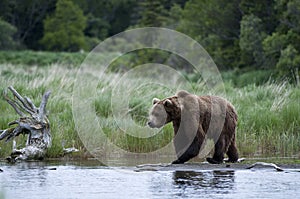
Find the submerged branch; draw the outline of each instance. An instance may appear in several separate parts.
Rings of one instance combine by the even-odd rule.
[[[257,166],[261,166],[272,167],[278,171],[282,171],[284,170],[275,164],[273,163],[258,162],[257,162],[253,164],[246,168],[249,169],[250,169]]]

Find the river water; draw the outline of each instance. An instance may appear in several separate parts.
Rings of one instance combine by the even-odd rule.
[[[143,170],[138,170],[133,166],[123,166],[109,167],[101,166],[96,162],[91,162],[25,162],[12,165],[4,163],[0,163],[0,168],[4,171],[0,173],[0,198],[14,199],[19,198],[25,199],[58,198],[68,199],[81,198],[159,198],[208,198],[212,199],[217,198],[223,199],[224,198],[237,199],[244,198],[299,198],[300,192],[300,169],[286,169],[282,172],[278,172],[273,168],[247,169],[198,169],[197,166],[187,168],[185,165],[173,167],[167,169]]]

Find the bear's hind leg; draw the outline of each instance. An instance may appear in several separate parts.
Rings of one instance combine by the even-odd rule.
[[[238,151],[235,143],[235,139],[234,137],[229,147],[228,148],[227,153],[226,153],[228,157],[228,162],[232,162],[233,163],[238,161],[239,156],[238,155]]]

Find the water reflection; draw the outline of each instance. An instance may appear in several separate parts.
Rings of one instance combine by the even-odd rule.
[[[290,197],[291,198],[299,198],[300,176],[300,172],[292,170],[284,172],[277,172],[273,170],[207,170],[187,170],[186,166],[171,168],[168,170],[155,171],[135,172],[133,167],[122,167],[110,168],[101,166],[97,166],[97,162],[37,162],[19,163],[14,165],[0,164],[0,168],[4,170],[0,175],[0,196],[4,194],[3,198],[28,198],[32,199],[49,198],[152,198],[161,198],[171,199],[178,198],[210,198],[208,199],[221,198],[235,199],[244,198],[265,198],[269,199]]]
[[[20,163],[15,165],[11,165],[11,169],[12,167],[15,171],[15,174],[12,174],[17,176],[17,178],[13,177],[9,179],[12,181],[15,181],[15,183],[25,185],[23,184],[27,184],[29,186],[34,184],[34,186],[38,185],[38,186],[42,187],[46,185],[47,179],[47,172],[45,169],[45,163],[41,162],[22,162]],[[5,172],[7,173],[7,169]]]
[[[234,171],[226,170],[222,170],[224,171],[175,171],[173,175],[174,185],[178,190],[182,190],[178,194],[182,196],[186,194],[186,192],[191,192],[191,190],[197,191],[197,190],[202,193],[203,193],[226,194],[232,192],[234,190],[235,184],[235,175]]]

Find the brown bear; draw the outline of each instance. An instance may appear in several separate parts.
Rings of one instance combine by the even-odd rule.
[[[176,164],[180,164],[185,162],[198,155],[200,151],[203,142],[206,138],[214,140],[214,154],[212,158],[207,158],[208,163],[218,164],[223,162],[225,153],[227,154],[229,162],[237,162],[238,158],[238,151],[235,142],[235,134],[237,123],[237,114],[232,104],[223,98],[216,96],[198,96],[191,94],[186,91],[179,91],[175,95],[162,100],[155,98],[153,100],[153,106],[149,114],[148,126],[151,128],[160,128],[169,122],[173,122],[174,134],[174,145],[177,157],[177,159],[171,163]]]

